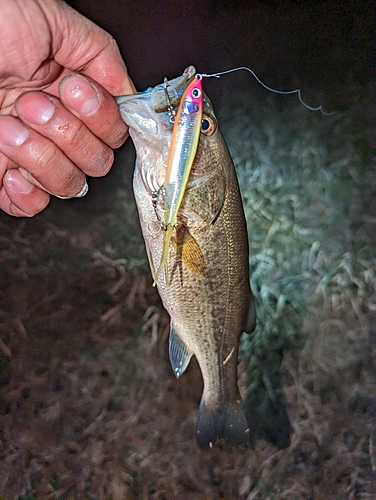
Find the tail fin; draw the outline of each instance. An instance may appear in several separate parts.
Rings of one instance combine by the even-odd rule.
[[[213,410],[206,407],[205,403],[201,400],[196,426],[196,442],[200,449],[206,449],[212,448],[218,439],[223,439],[228,445],[246,447],[252,445],[249,433],[249,428],[241,402],[237,401],[222,409],[217,410]]]

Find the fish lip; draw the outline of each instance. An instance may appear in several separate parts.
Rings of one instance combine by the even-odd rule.
[[[196,73],[195,67],[191,65],[186,69],[182,75],[145,90],[136,94],[127,95],[115,97],[117,103],[123,119],[129,125],[131,137],[137,142],[137,136],[146,144],[158,149],[166,149],[167,154],[169,148],[173,124],[171,118],[168,108],[168,104],[165,91],[167,82],[170,102],[173,107],[178,107],[182,96],[185,90],[194,77]]]
[[[166,96],[165,91],[166,85],[164,82],[153,87],[150,87],[144,91],[135,94],[119,96],[115,97],[115,100],[119,106],[131,100],[141,99],[149,101],[152,109],[157,113],[162,113],[167,112],[167,108],[168,104],[166,100]],[[194,66],[190,64],[184,71],[182,75],[167,81],[169,95],[172,107],[177,107],[184,92],[187,86],[195,76],[196,70]]]

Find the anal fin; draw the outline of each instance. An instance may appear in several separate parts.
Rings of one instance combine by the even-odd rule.
[[[179,378],[184,372],[189,364],[191,358],[193,354],[187,347],[177,334],[171,321],[170,335],[169,338],[169,355],[172,368],[176,377]]]

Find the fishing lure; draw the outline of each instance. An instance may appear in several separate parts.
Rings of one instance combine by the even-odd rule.
[[[197,74],[187,88],[182,97],[176,114],[173,118],[174,123],[166,170],[166,175],[164,183],[160,190],[162,194],[164,203],[164,216],[163,225],[164,235],[161,261],[154,278],[153,287],[157,283],[161,270],[165,268],[165,280],[168,285],[168,254],[173,230],[176,226],[178,213],[181,205],[198,145],[201,127],[203,101],[202,76]],[[168,99],[167,87],[165,89]]]

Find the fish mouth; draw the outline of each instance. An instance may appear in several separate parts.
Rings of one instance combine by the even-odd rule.
[[[170,104],[173,108],[177,108],[180,102],[182,96],[187,86],[192,80],[196,73],[195,66],[191,65],[184,70],[184,72],[180,76],[162,83],[154,87],[151,87],[144,91],[134,94],[114,97],[120,108],[122,104],[132,100],[142,100],[146,99],[154,112],[159,113],[164,113],[168,111],[168,107]],[[168,93],[170,103],[169,104],[166,98],[166,88]]]

